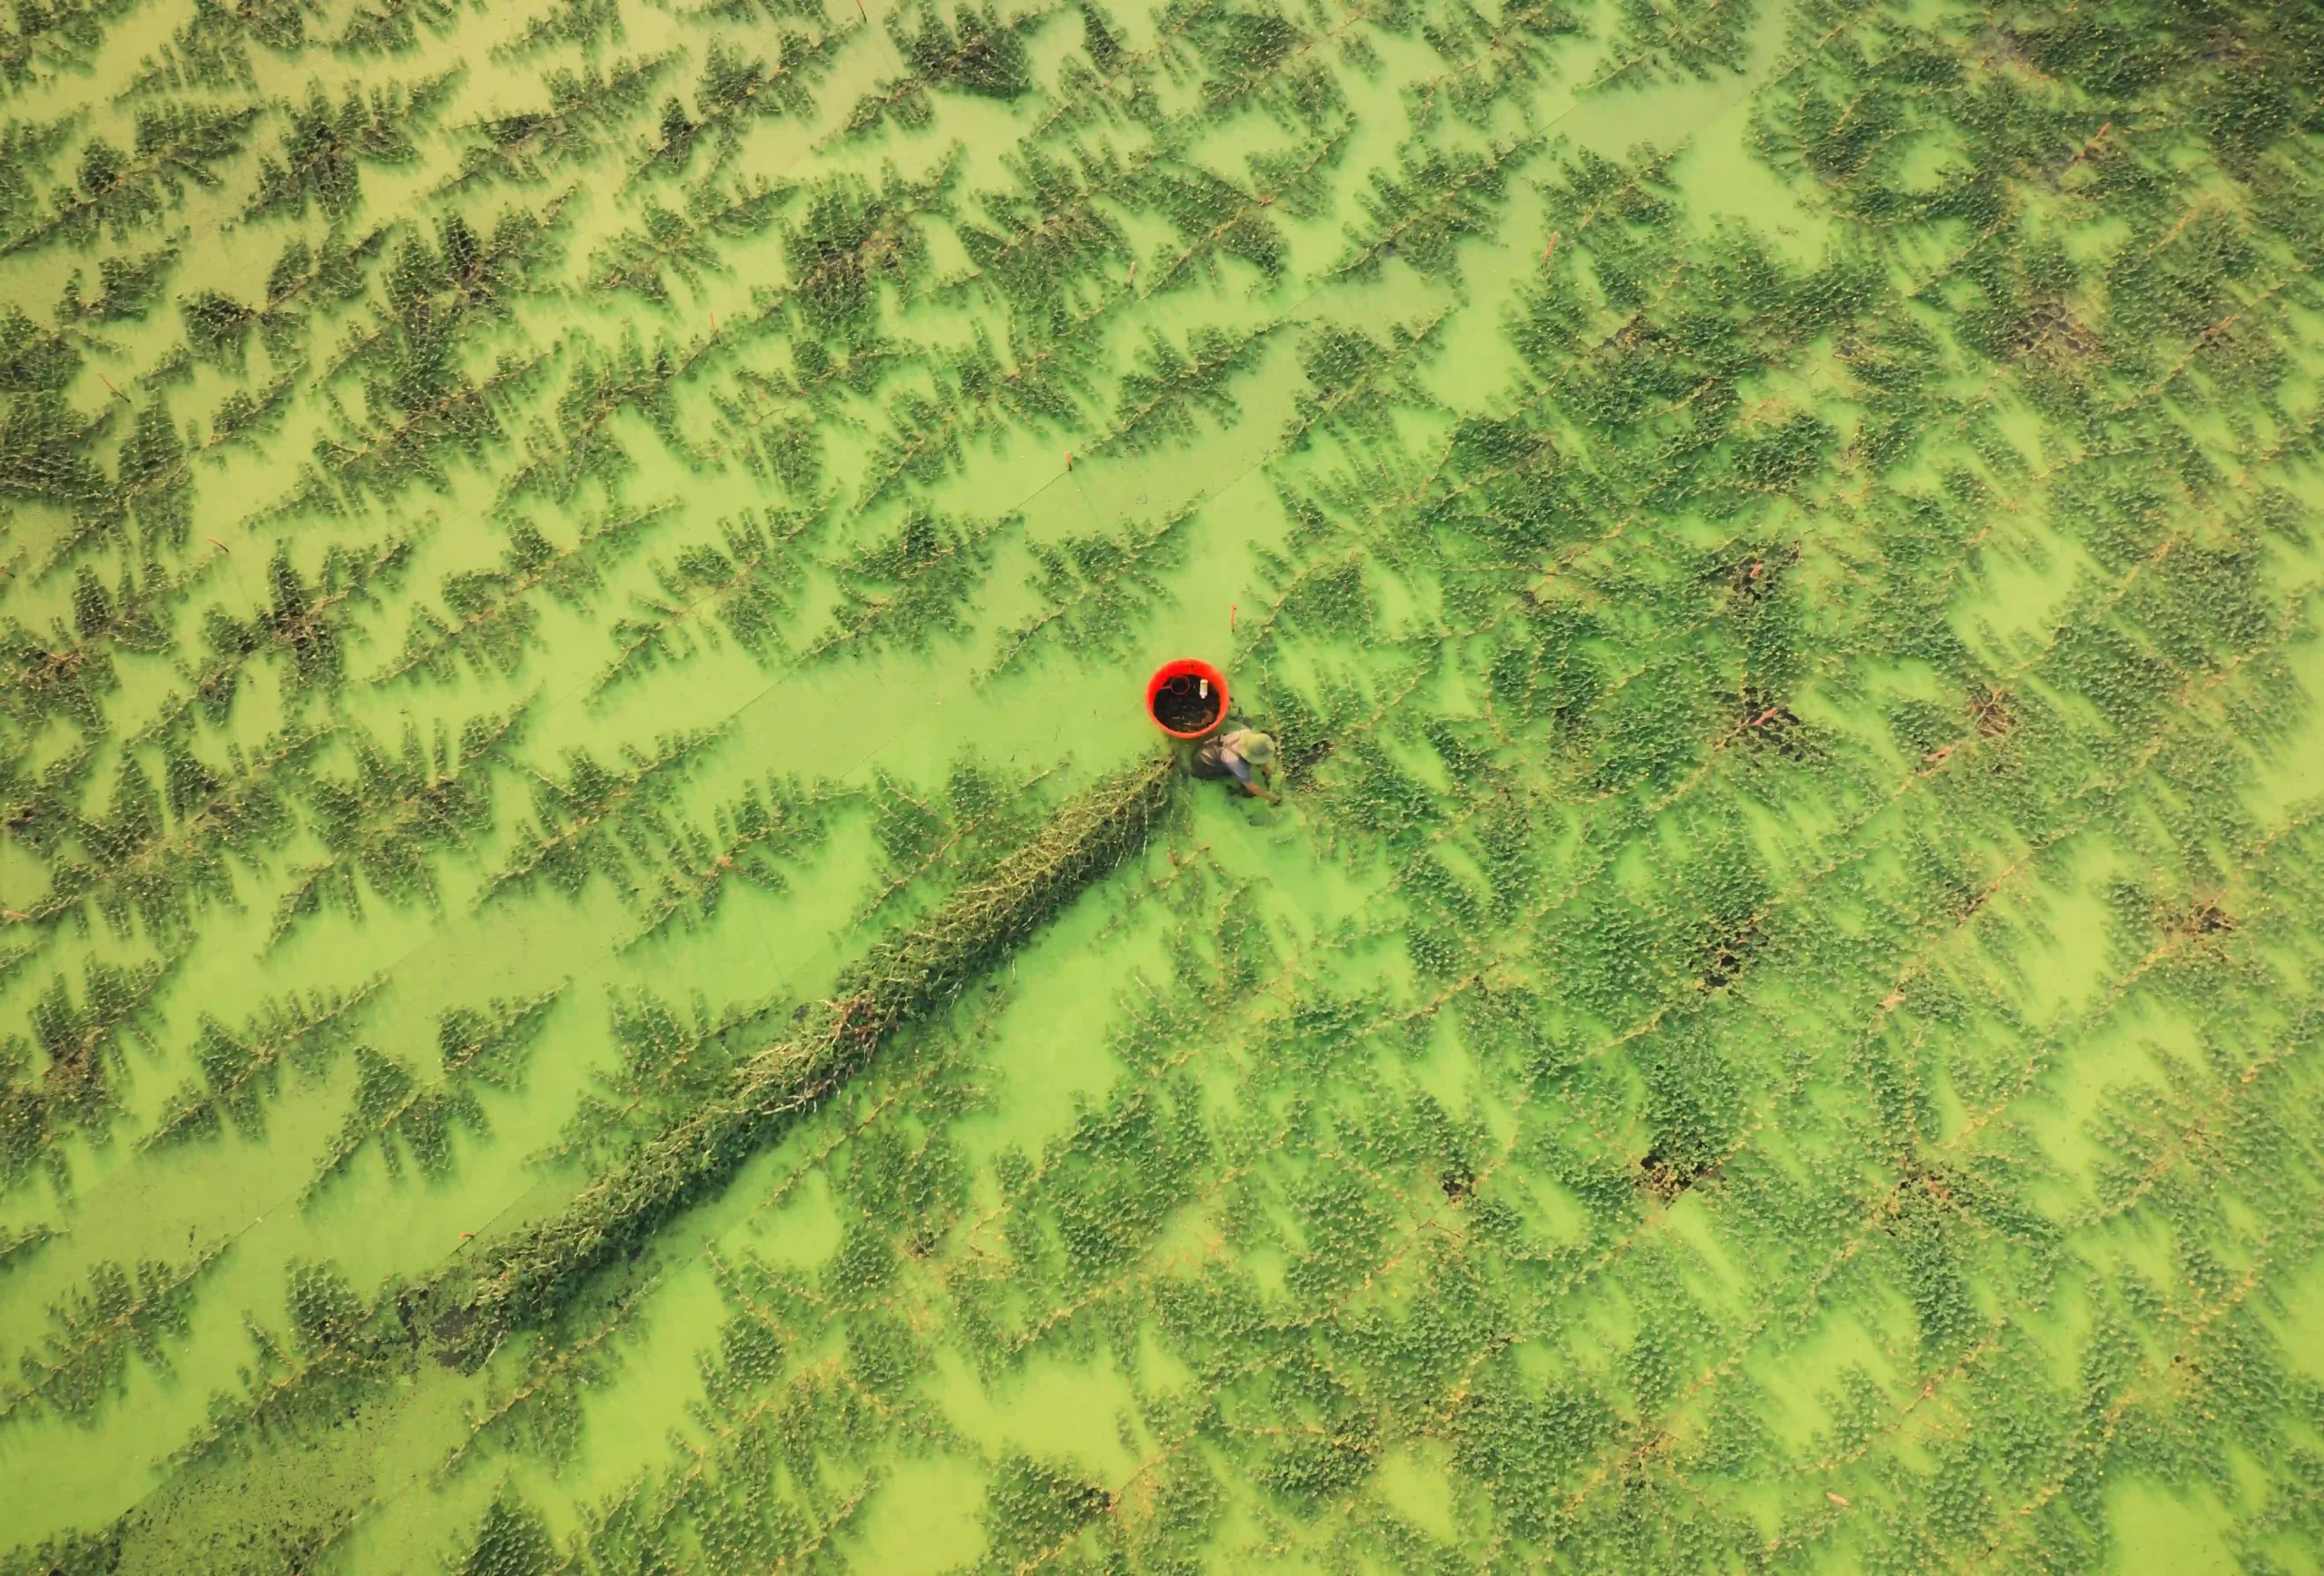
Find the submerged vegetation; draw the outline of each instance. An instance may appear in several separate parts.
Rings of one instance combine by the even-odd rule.
[[[0,1571],[1350,1569],[1881,1570],[2312,1569],[2322,1560],[2324,1146],[2316,642],[2324,474],[2324,24],[2304,8],[2200,0],[1090,4],[26,0],[0,27]],[[1187,783],[1138,711],[1137,681],[1182,654],[1227,671],[1236,718],[1275,737],[1277,805]]]

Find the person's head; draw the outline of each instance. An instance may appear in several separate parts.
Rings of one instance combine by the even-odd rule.
[[[1236,743],[1236,753],[1246,762],[1255,766],[1265,767],[1270,765],[1276,760],[1277,751],[1275,743],[1271,736],[1262,732],[1248,731]]]

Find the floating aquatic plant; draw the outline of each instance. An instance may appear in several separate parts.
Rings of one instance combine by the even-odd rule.
[[[337,54],[359,58],[409,54],[419,47],[422,30],[439,34],[451,30],[460,11],[456,0],[376,0],[375,4],[356,5],[351,11],[339,33],[324,45]]]
[[[556,987],[529,999],[513,1001],[494,999],[486,1008],[449,1010],[438,1018],[438,1067],[430,1077],[407,1061],[364,1046],[355,1047],[356,1086],[346,1118],[300,1198],[309,1205],[346,1175],[359,1155],[375,1152],[389,1177],[399,1177],[408,1163],[424,1178],[442,1178],[451,1168],[453,1135],[460,1129],[481,1135],[488,1129],[479,1088],[513,1089],[522,1082],[526,1056],[564,988]]]
[[[60,1194],[67,1190],[71,1168],[57,1141],[73,1134],[100,1145],[108,1138],[121,1110],[131,1049],[153,1049],[159,990],[172,970],[173,959],[127,967],[93,960],[87,964],[78,1000],[64,974],[56,974],[31,1008],[31,1040],[13,1037],[0,1043],[0,1074],[5,1074],[5,1113],[0,1115],[0,1187],[15,1187],[36,1164],[44,1167]]]
[[[28,204],[0,239],[0,260],[51,245],[89,246],[103,233],[117,241],[158,222],[183,203],[189,187],[210,188],[222,183],[217,168],[241,152],[260,113],[256,107],[231,108],[175,102],[138,111],[132,146],[124,150],[101,135],[83,143],[72,186],[51,188],[44,204]]]
[[[283,1066],[310,1078],[319,1075],[351,1046],[363,1017],[386,983],[376,977],[350,990],[297,993],[266,1003],[236,1031],[209,1014],[202,1016],[194,1057],[201,1076],[172,1095],[154,1126],[140,1138],[142,1147],[165,1146],[218,1135],[229,1127],[245,1139],[261,1139],[266,1132],[266,1101],[278,1097]]]
[[[47,891],[25,913],[27,920],[52,926],[68,917],[84,928],[94,914],[122,936],[142,928],[147,934],[172,939],[184,934],[199,914],[235,899],[234,863],[249,866],[282,845],[293,825],[290,790],[299,773],[327,736],[316,727],[296,727],[269,735],[249,750],[231,745],[222,763],[209,762],[182,742],[164,750],[161,784],[133,753],[121,760],[105,810],[75,814],[71,827],[79,852],[55,858]]]
[[[133,561],[124,566],[119,582],[109,590],[94,567],[83,565],[74,585],[71,625],[57,621],[44,638],[13,624],[0,638],[0,659],[11,680],[0,703],[29,736],[51,715],[66,718],[88,734],[105,732],[104,699],[119,688],[114,654],[154,655],[167,650],[172,641],[167,614],[207,566],[201,566],[175,577],[164,567],[149,567],[142,577]]]
[[[555,429],[539,431],[531,444],[531,457],[502,484],[500,504],[534,495],[557,504],[568,503],[585,484],[594,482],[610,495],[636,463],[612,428],[617,416],[633,414],[657,433],[669,453],[687,454],[674,402],[675,356],[666,342],[648,351],[632,339],[612,351],[599,355],[578,354],[565,391],[556,404]]]
[[[1385,342],[1362,329],[1321,324],[1304,336],[1299,349],[1300,364],[1314,390],[1300,398],[1284,439],[1285,448],[1296,452],[1320,434],[1330,436],[1345,448],[1389,447],[1396,438],[1395,410],[1433,409],[1439,402],[1419,377],[1420,369],[1434,350],[1438,334],[1451,314],[1448,310],[1416,325],[1391,324]]]
[[[294,699],[335,692],[346,678],[345,633],[359,607],[376,603],[382,586],[393,586],[410,558],[409,542],[391,539],[367,552],[331,547],[312,580],[300,574],[287,546],[279,548],[268,564],[269,600],[244,617],[213,605],[205,617],[204,635],[211,660],[194,675],[184,701],[215,722],[230,714],[247,670],[257,658],[269,657],[281,668],[284,693]]]
[[[32,84],[43,71],[88,72],[102,50],[110,25],[132,8],[127,0],[56,0],[51,4],[25,6],[16,12],[0,39],[0,80],[14,91]]]
[[[585,607],[602,586],[607,569],[635,547],[637,537],[675,507],[667,504],[612,511],[586,520],[572,546],[559,548],[523,517],[512,522],[501,567],[448,576],[442,586],[443,613],[417,609],[402,653],[369,680],[378,685],[421,675],[438,682],[448,682],[463,668],[513,676],[537,639],[539,614],[535,593],[571,607]]]
[[[617,767],[607,767],[582,748],[568,752],[563,783],[535,772],[536,818],[517,832],[515,857],[487,880],[476,900],[481,907],[542,882],[570,897],[579,895],[594,876],[604,874],[626,894],[637,891],[639,865],[684,845],[689,830],[674,800],[684,779],[718,744],[716,733],[698,732],[664,737],[650,753],[631,748]]]
[[[840,581],[842,598],[830,627],[805,649],[802,658],[811,661],[888,648],[921,649],[936,640],[965,631],[963,609],[990,566],[992,538],[1019,523],[1015,517],[962,521],[914,511],[886,540],[863,547],[832,566]]]
[[[624,34],[618,0],[566,0],[528,20],[516,39],[495,46],[495,59],[512,60],[556,45],[574,45],[589,54],[606,43],[621,43]]]
[[[882,945],[844,977],[840,995],[816,1010],[803,1036],[736,1063],[718,1098],[696,1107],[577,1197],[560,1218],[499,1244],[446,1314],[438,1334],[455,1351],[487,1352],[511,1324],[537,1317],[570,1299],[588,1275],[725,1176],[788,1119],[817,1102],[910,1019],[950,998],[974,973],[1140,846],[1168,803],[1170,768],[1158,761],[1139,765],[1069,800],[1029,843],[903,935]]]
[[[891,397],[886,410],[888,428],[877,442],[858,490],[865,507],[883,502],[911,485],[931,486],[965,465],[977,443],[1001,449],[1012,434],[1028,428],[1079,431],[1086,424],[1085,407],[1093,400],[1102,345],[1100,321],[1128,298],[1118,292],[1081,317],[1058,326],[1056,334],[1039,338],[1021,337],[1009,343],[1007,364],[992,342],[981,335],[971,344],[943,357],[931,369],[931,393],[910,388]]]
[[[1366,224],[1349,230],[1349,250],[1337,271],[1358,278],[1377,271],[1386,259],[1397,256],[1423,275],[1456,274],[1458,245],[1462,240],[1492,231],[1502,192],[1511,173],[1540,149],[1539,141],[1527,139],[1477,153],[1424,144],[1408,151],[1403,169],[1374,173],[1371,195],[1363,202]]]
[[[556,234],[571,193],[570,188],[539,209],[506,207],[487,231],[457,213],[440,222],[433,244],[424,235],[407,233],[381,280],[385,294],[369,329],[353,335],[328,365],[330,376],[359,371],[393,399],[439,393],[447,381],[447,355],[466,330],[506,317],[517,297],[538,286],[556,257]]]
[[[76,1289],[49,1308],[51,1330],[37,1352],[24,1355],[21,1382],[0,1393],[0,1423],[12,1422],[44,1411],[89,1426],[103,1404],[125,1394],[131,1356],[166,1379],[172,1373],[167,1343],[189,1335],[192,1287],[225,1250],[219,1243],[181,1266],[153,1260],[141,1262],[133,1273],[116,1262],[100,1262],[90,1271],[86,1289]]]
[[[781,893],[789,888],[784,868],[807,859],[825,840],[834,809],[854,796],[845,790],[771,779],[763,784],[750,784],[737,799],[715,807],[706,834],[689,839],[658,878],[658,891],[649,904],[645,925],[625,945],[634,945],[667,931],[674,925],[689,931],[714,921],[732,882],[742,882],[768,893]]]
[[[363,915],[365,890],[392,905],[437,904],[441,899],[433,863],[445,852],[471,847],[492,825],[491,778],[522,738],[522,707],[505,714],[470,718],[454,737],[447,728],[429,740],[410,728],[397,750],[358,734],[345,741],[353,770],[344,781],[315,773],[305,785],[309,829],[322,843],[328,857],[299,870],[277,903],[270,944],[281,942],[303,919],[335,910],[354,920]]]
[[[97,1404],[95,1444],[174,1459],[157,1493],[44,1494],[68,1419],[24,1406],[19,1571],[175,1568],[233,1547],[289,1570],[404,1549],[480,1571],[874,1564],[902,1502],[982,1567],[2098,1568],[2191,1490],[2232,1563],[2312,1565],[2314,1406],[2297,1292],[2315,1268],[2315,806],[2292,802],[2313,719],[2299,655],[2318,603],[2305,490],[2324,441],[2313,377],[2316,24],[2284,6],[1790,5],[1217,1],[1008,11],[730,0],[663,15],[560,0],[503,17],[446,3],[176,0],[147,15],[45,3],[0,24],[0,814],[8,841],[0,921],[0,1152],[20,1183],[154,1119],[70,1207],[100,1261],[181,1261],[215,1198],[278,1194],[284,1143],[340,1118],[352,1213],[394,1157],[428,1178],[359,1275],[301,1263],[204,1423]],[[1003,901],[1055,812],[1024,704],[1078,705],[1072,656],[1120,660],[1161,639],[1223,642],[1237,715],[1276,737],[1280,805],[1192,793],[1187,818],[1037,948],[998,952],[1081,882]],[[507,1204],[496,1101],[532,1053],[489,1007],[398,1041],[378,905],[424,902],[474,859],[490,901],[441,922],[613,988],[611,1034],[560,1019],[541,1195],[529,1226],[453,1246]],[[768,682],[849,717],[870,685],[964,683],[979,666],[1010,682],[933,706],[853,784],[814,780],[799,734],[723,719]],[[118,1293],[51,1254],[14,1262],[17,1345],[40,1358],[44,1305]],[[319,912],[324,892],[375,918],[302,930],[339,987],[285,994],[267,921]],[[1068,800],[1057,824],[1118,853],[1160,813],[1161,765],[1108,820]],[[761,925],[806,1006],[725,981]],[[526,736],[461,765],[462,732],[533,691]],[[566,1513],[554,1471],[620,1455],[619,1487]],[[791,941],[805,905],[837,917],[837,977]],[[241,1276],[193,1284],[195,1330],[239,1313]],[[453,84],[429,114],[381,121],[394,83]],[[369,1492],[399,1451],[451,1497]],[[280,1220],[235,1216],[242,1255],[286,1255]],[[83,1117],[74,1045],[114,1046]],[[699,517],[632,507],[682,472]],[[158,1225],[121,1207],[201,1176]],[[992,752],[931,771],[970,717]]]
[[[753,119],[785,115],[803,116],[812,111],[814,81],[829,68],[837,39],[827,28],[812,33],[788,26],[779,31],[774,58],[745,54],[715,39],[706,53],[691,113],[674,97],[666,101],[661,114],[658,141],[651,145],[632,178],[686,174],[696,149],[707,143],[711,149],[705,179],[716,179],[736,154],[744,130]]]
[[[319,9],[314,0],[195,0],[192,15],[179,25],[157,53],[143,56],[121,96],[125,98],[187,91],[254,91],[258,84],[251,50],[252,44],[278,54],[296,54],[306,42],[308,20]]]
[[[1230,387],[1236,379],[1250,369],[1280,324],[1266,324],[1243,334],[1215,329],[1197,329],[1182,350],[1158,330],[1150,330],[1142,360],[1123,377],[1114,422],[1094,448],[1099,454],[1116,449],[1130,455],[1191,441],[1196,431],[1196,413],[1206,414],[1223,426],[1231,426],[1241,414]]]
[[[28,1260],[41,1248],[62,1234],[41,1222],[25,1227],[0,1232],[0,1276]]]
[[[310,83],[306,103],[286,107],[287,125],[277,157],[261,156],[256,187],[243,217],[304,216],[311,205],[334,222],[346,221],[360,202],[362,165],[410,163],[417,155],[411,130],[428,123],[452,84],[447,78],[408,87],[400,83],[369,90],[351,89],[335,107],[325,96],[320,83]]]
[[[590,287],[600,291],[630,291],[661,304],[670,300],[666,275],[697,288],[707,275],[727,271],[714,242],[743,241],[766,231],[790,192],[786,188],[762,181],[725,183],[705,181],[687,188],[682,209],[673,210],[648,202],[640,228],[617,236],[592,260]]]
[[[794,543],[822,521],[820,511],[762,516],[748,512],[723,525],[718,543],[699,543],[681,549],[671,564],[655,567],[658,596],[635,597],[633,613],[610,626],[617,655],[596,681],[598,693],[665,665],[682,661],[718,640],[721,631],[755,659],[770,663],[781,655],[781,620],[798,597],[803,566],[792,550]]]
[[[340,1422],[384,1379],[407,1370],[409,1335],[398,1323],[400,1287],[386,1287],[378,1304],[367,1305],[334,1264],[294,1261],[288,1267],[285,1301],[289,1329],[282,1332],[252,1317],[245,1325],[253,1346],[253,1361],[241,1374],[242,1394],[214,1392],[204,1422],[174,1457],[182,1464],[210,1463],[272,1443],[293,1444]]]
[[[750,1039],[779,1031],[778,1002],[734,1004],[714,1012],[704,999],[693,1000],[684,1014],[648,990],[629,998],[615,995],[611,1001],[612,1035],[621,1059],[582,1099],[551,1153],[557,1158],[599,1163],[618,1158],[640,1147],[722,1088],[734,1063],[748,1052]]]
[[[950,21],[931,5],[922,4],[916,12],[900,8],[888,14],[887,33],[907,68],[907,74],[885,83],[858,102],[844,124],[849,134],[864,134],[890,117],[908,131],[927,126],[933,115],[931,92],[946,90],[1001,102],[1017,98],[1030,91],[1032,81],[1026,39],[1049,15],[1038,11],[1004,22],[991,6],[959,5]]]
[[[481,119],[468,129],[476,139],[462,153],[458,173],[445,183],[446,192],[461,191],[489,180],[527,184],[545,181],[560,169],[586,164],[608,147],[674,64],[673,55],[665,54],[623,58],[606,68],[588,61],[577,70],[561,68],[548,72],[543,79],[548,101],[547,109],[508,113]]]
[[[882,284],[909,285],[925,270],[927,252],[918,216],[944,201],[954,164],[950,161],[924,181],[909,182],[892,171],[877,188],[856,177],[836,176],[806,192],[798,219],[781,227],[791,281],[765,310],[788,309],[817,337],[844,342],[863,337]]]
[[[1165,576],[1177,566],[1185,550],[1185,528],[1197,511],[1191,505],[1149,525],[1138,522],[1123,533],[1069,537],[1058,543],[1030,546],[1036,566],[1030,585],[1041,599],[1042,610],[1003,635],[999,651],[987,671],[987,677],[997,675],[1027,660],[1047,642],[1057,640],[1088,659],[1118,655],[1136,616],[1165,595]]]

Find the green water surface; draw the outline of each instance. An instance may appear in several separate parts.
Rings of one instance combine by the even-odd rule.
[[[2324,853],[2319,588],[2324,15],[2230,0],[1208,1],[981,8],[851,0],[25,0],[0,30],[0,1571],[2317,1571],[2324,1568]],[[1185,783],[1165,828],[675,1219],[468,1371],[407,1338],[404,1308],[698,1107],[871,950],[1000,870],[1073,793],[1162,747],[1139,699],[1156,663],[1207,657],[1285,755],[1277,804]]]

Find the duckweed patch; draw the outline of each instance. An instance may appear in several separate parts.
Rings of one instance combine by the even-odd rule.
[[[2324,1564],[2319,813],[2324,22],[2236,0],[1816,0],[1081,4],[53,0],[0,19],[0,1572],[863,1571],[2141,1571],[2178,1547],[2255,1572]],[[1275,804],[1186,778],[1146,714],[1144,676],[1186,656],[1229,675],[1232,715],[1277,740]]]

